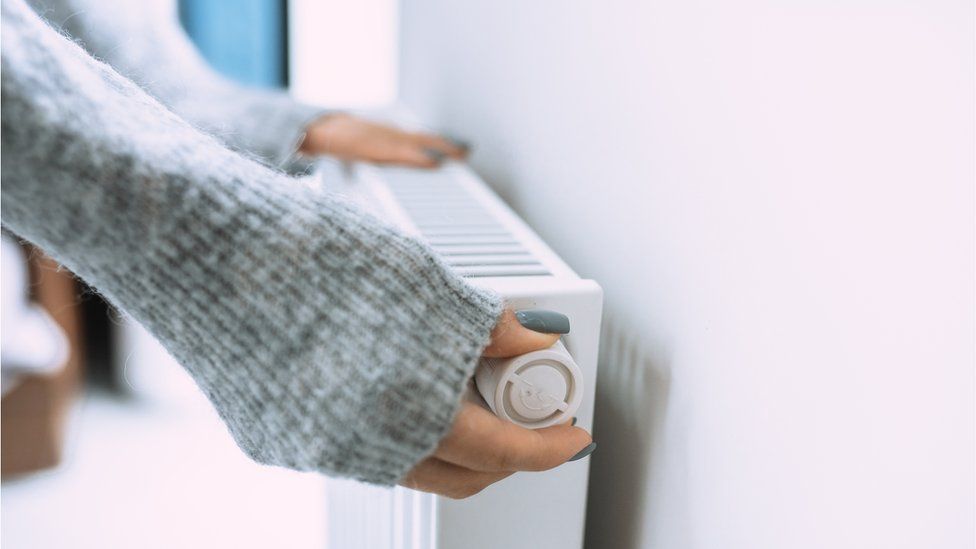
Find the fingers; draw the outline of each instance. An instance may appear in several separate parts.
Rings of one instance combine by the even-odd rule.
[[[585,430],[566,424],[535,430],[530,430],[502,420],[484,408],[471,403],[464,403],[450,431],[442,440],[433,455],[441,460],[473,470],[487,472],[526,471],[543,471],[559,466],[577,455],[591,444],[592,438]]]
[[[374,162],[381,164],[395,164],[425,168],[436,167],[449,158],[461,160],[467,156],[468,146],[463,142],[432,134],[406,131],[399,128],[343,113],[333,113],[314,120],[306,129],[306,135],[300,146],[301,153],[312,155],[327,154],[346,160]]]
[[[458,140],[431,134],[418,133],[412,135],[419,145],[423,148],[442,152],[447,156],[458,160],[463,159],[467,156],[470,148],[468,144]]]
[[[511,475],[511,472],[487,472],[475,471],[434,458],[427,458],[415,466],[404,478],[399,484],[408,488],[437,494],[455,499],[461,499],[469,497],[478,493],[488,486]]]
[[[476,494],[489,485],[517,471],[543,471],[590,455],[596,446],[588,432],[575,426],[575,418],[568,418],[564,423],[543,429],[531,430],[503,420],[481,406],[465,401],[449,433],[443,437],[433,455],[420,463],[403,479],[403,486],[456,498],[464,498]],[[482,355],[489,357],[508,357],[550,347],[564,334],[570,332],[569,319],[560,313],[542,309],[522,309],[517,312],[506,308],[493,331],[491,342]]]
[[[490,342],[483,352],[483,356],[494,358],[516,356],[537,350],[549,348],[559,339],[559,333],[543,333],[526,328],[519,322],[514,311],[506,308],[492,332]]]
[[[424,168],[433,168],[439,166],[446,159],[446,154],[438,150],[432,149],[428,150],[423,147],[418,145],[414,140],[406,138],[392,145],[391,149],[387,155],[381,156],[374,160],[379,163],[386,164],[397,164],[411,167]]]
[[[391,149],[388,156],[380,160],[386,163],[395,163],[414,167],[431,168],[438,166],[449,158],[460,160],[467,156],[467,148],[445,138],[431,134],[413,133],[398,131],[396,136],[390,141]]]

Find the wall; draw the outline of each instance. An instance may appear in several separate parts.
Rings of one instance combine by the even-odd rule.
[[[396,95],[397,19],[397,0],[289,0],[289,65],[291,70],[290,91],[298,100],[335,108],[369,108],[385,105],[394,100]]]
[[[619,1],[411,0],[401,4],[401,95],[436,127],[475,141],[474,165],[582,275],[598,280],[607,292],[608,323],[600,383],[588,529],[589,547],[722,548],[974,547],[974,251],[973,5],[962,1]]]

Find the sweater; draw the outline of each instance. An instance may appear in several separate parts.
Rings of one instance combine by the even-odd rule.
[[[191,374],[244,452],[258,462],[391,485],[430,453],[452,424],[463,391],[502,308],[499,296],[472,286],[453,273],[429,247],[338,198],[226,148],[216,137],[201,132],[137,86],[44,23],[22,0],[2,0],[2,64],[2,221],[5,228],[36,244],[100,292],[119,309],[144,325]]]
[[[286,92],[242,86],[222,76],[210,67],[197,50],[179,24],[176,0],[28,0],[29,6],[52,26],[68,36],[92,55],[137,84],[179,116],[198,128],[216,137],[228,147],[270,165],[299,170],[307,167],[306,162],[295,153],[304,136],[304,129],[310,121],[330,111],[295,101]]]

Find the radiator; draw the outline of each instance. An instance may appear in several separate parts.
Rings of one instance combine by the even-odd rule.
[[[570,316],[571,332],[560,341],[578,366],[583,382],[576,416],[581,427],[591,430],[603,293],[595,282],[578,277],[529,227],[465,165],[452,162],[434,171],[360,165],[344,169],[333,163],[325,163],[318,171],[325,185],[409,233],[425,239],[460,274],[474,284],[498,291],[513,308],[547,308]],[[411,549],[569,549],[582,547],[589,465],[588,458],[542,473],[518,473],[465,500],[452,500],[403,488],[385,489],[345,480],[328,480],[328,536],[330,548]]]

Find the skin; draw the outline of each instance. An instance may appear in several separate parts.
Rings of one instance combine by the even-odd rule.
[[[306,155],[328,155],[349,161],[362,161],[380,164],[394,164],[424,168],[433,168],[440,164],[441,160],[430,154],[431,150],[442,152],[444,158],[462,159],[466,157],[467,151],[444,138],[433,134],[407,131],[374,122],[348,114],[337,113],[324,116],[312,122],[306,129],[306,135],[299,150]]]
[[[404,478],[400,484],[406,487],[457,499],[470,497],[492,484],[520,471],[544,471],[560,466],[592,442],[591,436],[584,430],[568,423],[538,430],[530,430],[502,420],[487,410],[475,404],[465,402],[448,433],[442,440],[432,455],[419,462]],[[492,332],[491,342],[482,354],[487,357],[510,357],[549,347],[558,339],[557,335],[534,332],[521,326],[511,310],[506,310]]]
[[[473,403],[464,402],[450,430],[432,454],[418,463],[399,483],[403,486],[456,499],[467,498],[518,471],[543,471],[560,466],[588,445],[593,439],[584,429],[565,424],[537,430],[526,429],[500,419],[489,411]],[[345,160],[428,168],[436,167],[441,161],[427,153],[431,149],[443,152],[444,158],[463,159],[467,154],[466,150],[437,135],[406,131],[345,114],[331,114],[318,119],[308,126],[300,152],[309,155],[329,155]],[[557,341],[559,335],[539,333],[523,327],[517,320],[512,310],[505,310],[492,333],[490,343],[483,352],[484,357],[510,357],[549,347]]]

